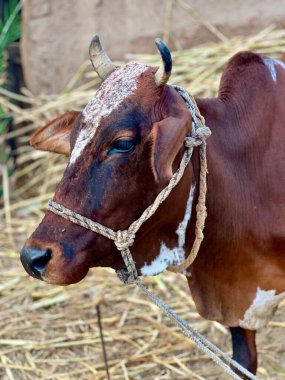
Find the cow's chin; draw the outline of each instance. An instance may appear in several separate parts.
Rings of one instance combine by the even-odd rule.
[[[87,251],[83,251],[74,255],[74,259],[66,260],[62,254],[58,257],[55,257],[50,260],[42,275],[41,279],[46,282],[50,284],[57,285],[61,285],[65,286],[77,283],[84,279],[88,273],[89,269],[98,267],[118,269],[125,268],[124,264],[122,260],[115,260],[116,256],[111,254],[99,260],[92,262],[92,260],[88,260],[88,256],[90,256]]]
[[[89,264],[83,260],[82,261],[76,260],[67,260],[69,261],[61,260],[52,260],[48,264],[44,271],[42,275],[42,280],[50,284],[58,285],[62,285],[64,286],[74,284],[79,282],[84,279],[87,274],[89,270]]]
[[[86,276],[89,270],[89,268],[82,268],[79,270],[74,270],[68,273],[66,269],[64,272],[60,271],[48,271],[42,275],[42,280],[50,284],[57,285],[65,286],[77,283],[84,279]]]

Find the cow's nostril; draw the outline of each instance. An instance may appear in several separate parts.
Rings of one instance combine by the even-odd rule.
[[[37,271],[41,273],[42,273],[50,259],[51,259],[51,253],[52,253],[51,249],[48,249],[44,251],[38,251],[41,253],[33,259],[32,264],[33,268]]]
[[[39,250],[31,248],[23,248],[20,255],[21,261],[24,267],[28,274],[39,279],[42,279],[42,275],[52,255],[52,251],[51,249]]]

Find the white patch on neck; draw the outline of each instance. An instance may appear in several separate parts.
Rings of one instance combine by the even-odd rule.
[[[275,82],[277,81],[277,77],[276,68],[275,66],[281,66],[284,70],[285,68],[285,63],[279,60],[274,59],[269,57],[263,57],[263,60],[266,65],[268,68],[272,77],[273,81]]]
[[[273,316],[280,302],[285,299],[285,292],[281,293],[277,295],[275,290],[261,290],[258,286],[256,295],[254,300],[250,307],[246,311],[243,320],[240,320],[239,323],[240,327],[252,330],[256,330],[266,326]]]
[[[172,249],[168,248],[164,243],[161,243],[160,252],[158,256],[152,261],[150,265],[145,264],[141,269],[141,274],[144,276],[153,276],[158,274],[164,271],[168,266],[172,264],[176,265],[183,261],[185,257],[185,253],[183,248],[177,247],[176,247]]]
[[[102,118],[106,118],[108,116],[122,103],[124,99],[133,94],[137,87],[137,81],[139,76],[148,69],[148,66],[137,62],[132,62],[118,69],[117,69],[108,76],[102,83],[98,91],[82,112],[84,123],[76,141],[70,158],[69,165],[74,164],[84,149],[94,137],[97,129],[100,124]]]
[[[187,202],[185,214],[183,220],[179,224],[176,233],[178,236],[178,247],[168,248],[162,241],[159,254],[148,266],[147,262],[140,270],[143,276],[156,275],[162,272],[170,265],[177,265],[184,261],[185,257],[185,248],[184,250],[185,243],[187,226],[191,216],[195,187],[193,184],[190,189],[190,193]]]

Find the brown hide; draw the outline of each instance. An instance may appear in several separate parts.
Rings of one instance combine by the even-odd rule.
[[[191,268],[192,277],[188,279],[191,291],[200,314],[208,319],[219,321],[230,326],[237,325],[254,298],[258,287],[265,290],[275,289],[278,293],[285,291],[285,170],[285,151],[284,147],[285,135],[285,70],[276,65],[277,81],[273,81],[269,71],[258,55],[250,53],[240,53],[231,60],[225,70],[220,85],[219,98],[208,100],[198,99],[198,106],[212,132],[212,136],[209,140],[207,153],[209,173],[207,179],[208,188],[207,199],[208,214],[205,227],[205,236],[198,255]]]

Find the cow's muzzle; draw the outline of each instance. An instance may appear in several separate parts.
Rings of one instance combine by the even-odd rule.
[[[43,280],[42,276],[47,265],[51,258],[52,254],[52,252],[50,248],[41,250],[29,247],[25,247],[21,250],[20,257],[23,266],[29,275],[30,275],[38,279]]]

